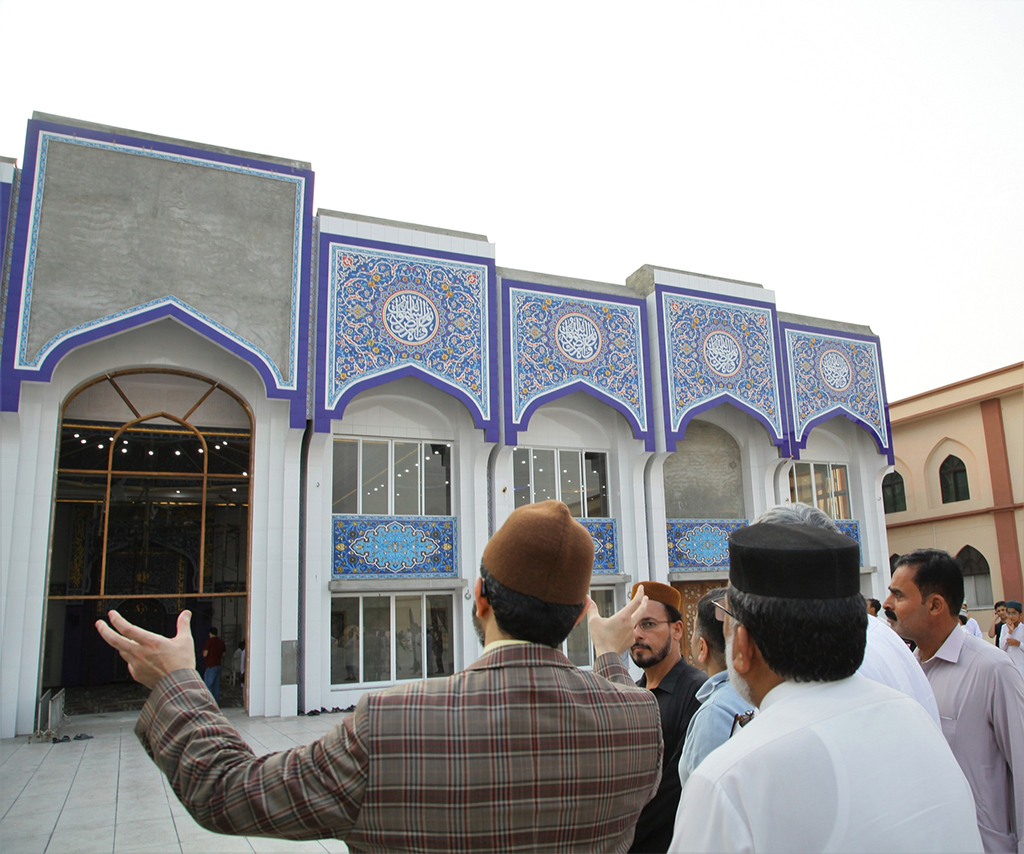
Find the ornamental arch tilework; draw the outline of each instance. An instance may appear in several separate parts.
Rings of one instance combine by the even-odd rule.
[[[727,399],[753,415],[766,426],[775,445],[786,445],[778,373],[774,309],[768,305],[728,301],[697,296],[659,286],[657,290],[659,316],[663,330],[663,382],[666,410],[667,432],[678,441],[691,417]]]
[[[811,428],[817,423],[836,414],[842,414],[862,425],[872,434],[880,449],[893,463],[892,448],[882,380],[878,341],[866,338],[839,336],[833,333],[804,327],[783,326],[794,445],[794,449],[805,448]]]
[[[531,411],[541,403],[583,387],[620,410],[630,423],[636,438],[643,438],[653,450],[645,346],[647,331],[643,303],[637,299],[585,296],[577,292],[541,287],[525,287],[506,281],[504,285],[507,377],[506,442],[514,444],[516,435],[526,428]]]
[[[459,257],[437,257],[336,242],[325,234],[321,252],[327,254],[326,345],[327,354],[320,415],[339,417],[347,400],[376,378],[380,383],[411,373],[458,397],[467,405],[477,425],[496,437],[493,324],[493,264],[481,258],[479,263]]]

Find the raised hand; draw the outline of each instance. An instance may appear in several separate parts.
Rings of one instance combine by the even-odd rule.
[[[616,613],[606,618],[600,616],[595,602],[588,597],[588,624],[596,655],[611,652],[622,654],[634,644],[634,627],[646,614],[649,601],[641,586],[637,588],[636,595],[630,600]]]
[[[177,622],[177,632],[175,638],[167,638],[142,629],[129,622],[114,609],[107,613],[111,626],[101,620],[96,621],[96,627],[102,638],[111,646],[116,649],[127,663],[132,678],[151,689],[166,675],[180,669],[196,669],[194,643],[190,628],[191,612],[187,610],[180,612]]]

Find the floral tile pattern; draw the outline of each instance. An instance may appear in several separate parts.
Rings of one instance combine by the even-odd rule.
[[[860,530],[860,523],[855,520],[837,520],[836,524],[841,533],[855,540],[861,548],[861,563],[863,566],[863,547]]]
[[[618,549],[618,527],[616,519],[598,518],[582,518],[578,520],[590,533],[594,541],[595,553],[593,572],[597,574],[619,572]]]
[[[635,430],[642,434],[648,432],[647,387],[643,357],[644,342],[641,303],[568,295],[559,291],[508,287],[512,427],[519,427],[529,406],[554,391],[575,384],[582,384],[612,399],[631,417]]]
[[[767,426],[775,439],[782,443],[784,434],[783,417],[778,378],[773,314],[770,308],[691,296],[665,289],[661,293],[661,313],[665,329],[666,376],[669,426],[674,433],[680,431],[690,413],[718,400],[730,399],[752,412]]]
[[[845,413],[852,416],[874,434],[881,447],[890,448],[879,364],[879,347],[877,341],[838,336],[818,331],[784,327],[791,399],[794,438],[799,445],[805,444],[812,421],[830,413]]]
[[[327,325],[328,337],[326,407],[333,410],[347,390],[360,381],[407,367],[415,368],[445,386],[457,389],[485,422],[491,418],[491,367],[489,363],[489,279],[486,265],[331,243]]]
[[[728,538],[732,532],[748,525],[747,520],[717,520],[669,519],[666,524],[670,568],[674,571],[686,570],[695,571],[725,569],[729,566]]]
[[[332,527],[333,541],[333,557],[332,578],[340,579],[440,578],[457,576],[457,519],[447,516],[414,517],[404,516],[364,516],[334,515]]]

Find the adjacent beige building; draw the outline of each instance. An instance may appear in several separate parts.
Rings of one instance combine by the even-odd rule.
[[[1024,363],[1018,363],[892,403],[889,408],[895,455],[895,470],[884,478],[882,490],[891,563],[897,556],[921,547],[939,547],[958,557],[964,567],[968,607],[989,610],[995,601],[1024,596],[1021,559],[1024,525]]]

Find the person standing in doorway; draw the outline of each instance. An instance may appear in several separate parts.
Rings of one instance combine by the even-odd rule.
[[[224,642],[218,635],[217,627],[209,627],[209,637],[202,652],[205,665],[204,680],[215,700],[219,705],[220,686],[223,656],[226,650],[226,646]]]

